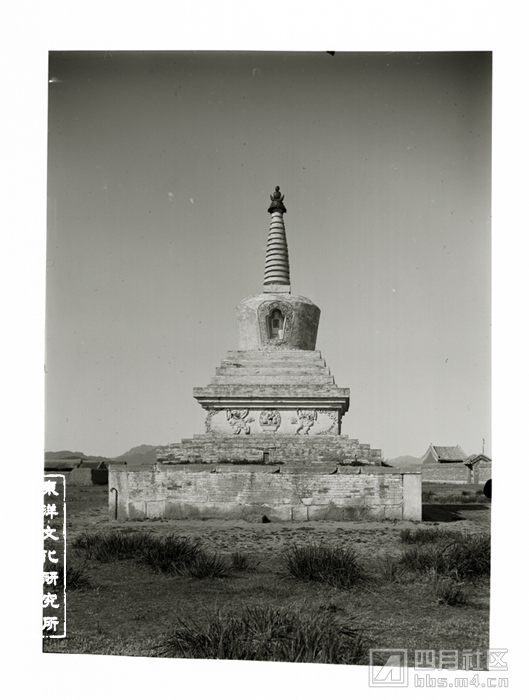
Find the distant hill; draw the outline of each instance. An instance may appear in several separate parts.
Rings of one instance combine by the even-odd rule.
[[[128,465],[151,464],[156,464],[156,453],[157,447],[152,445],[141,445],[131,449],[123,454],[112,459],[119,461],[126,461]]]
[[[86,455],[81,452],[74,452],[66,450],[54,452],[50,451],[45,452],[45,461],[56,460],[82,459],[88,461],[125,461],[128,465],[151,464],[156,464],[156,453],[157,447],[152,445],[140,445],[129,450],[123,454],[112,458],[101,456]]]
[[[398,466],[402,464],[418,464],[422,463],[422,458],[419,458],[408,455],[404,455],[393,459],[387,460],[386,461],[393,466]]]
[[[81,452],[74,452],[66,450],[57,452],[49,451],[45,451],[45,460],[62,460],[77,459],[81,459],[89,461],[103,461],[108,458],[101,456],[86,455]]]

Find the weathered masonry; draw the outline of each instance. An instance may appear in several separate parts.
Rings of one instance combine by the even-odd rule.
[[[342,417],[349,408],[350,390],[338,387],[316,345],[320,309],[307,298],[291,294],[289,259],[284,220],[286,210],[281,193],[276,186],[268,211],[270,215],[263,292],[242,300],[236,310],[239,350],[228,353],[208,385],[194,389],[193,394],[205,411],[205,434],[158,448],[157,465],[150,467],[109,467],[110,517],[126,518],[255,518],[265,516],[272,520],[304,520],[421,519],[421,476],[419,467],[395,468],[381,465],[381,451],[341,434]]]
[[[200,465],[185,465],[121,466],[111,468],[111,484],[117,491],[110,494],[111,517],[121,520],[152,518],[196,519],[209,518],[261,520],[265,516],[271,521],[358,520],[421,520],[421,478],[414,468],[397,470],[369,465],[359,467],[328,465],[238,465],[230,464]]]

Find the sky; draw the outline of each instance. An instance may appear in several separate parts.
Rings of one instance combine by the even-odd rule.
[[[192,397],[193,387],[206,385],[228,351],[237,349],[234,308],[242,298],[262,291],[270,193],[279,184],[288,210],[285,220],[290,257],[292,293],[308,297],[322,309],[317,345],[340,387],[351,388],[351,405],[341,432],[381,450],[386,458],[423,455],[430,444],[459,445],[468,453],[491,452],[491,147],[492,59],[491,52],[336,52],[108,51],[51,51],[49,62],[47,198],[48,202],[46,316],[46,449],[116,456],[138,444],[165,444],[204,432],[204,411]]]

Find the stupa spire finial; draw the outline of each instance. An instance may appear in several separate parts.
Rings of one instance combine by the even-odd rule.
[[[272,214],[274,211],[278,211],[282,213],[286,213],[287,212],[286,208],[283,202],[285,196],[281,194],[279,186],[276,186],[274,192],[271,196],[270,194],[271,204],[267,211]]]
[[[274,193],[270,195],[271,203],[268,211],[271,215],[271,219],[267,244],[264,283],[264,291],[272,293],[279,292],[290,293],[290,275],[288,249],[283,214],[287,211],[283,202],[284,196],[280,193],[280,187],[276,185]]]

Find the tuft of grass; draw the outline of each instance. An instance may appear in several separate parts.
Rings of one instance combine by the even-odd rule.
[[[313,581],[326,583],[339,588],[347,589],[367,581],[367,574],[359,563],[355,552],[337,546],[333,547],[322,545],[309,545],[302,547],[295,546],[291,551],[283,555],[283,562],[289,575],[303,581]]]
[[[439,574],[443,574],[447,573],[447,563],[444,555],[445,547],[437,545],[427,545],[423,546],[415,545],[410,545],[402,554],[398,562],[404,571],[406,570],[421,574],[429,571],[433,571]]]
[[[337,622],[331,615],[322,613],[303,615],[298,612],[274,608],[270,606],[247,607],[240,615],[218,612],[202,623],[178,620],[178,625],[156,649],[156,655],[164,657],[246,660],[344,664],[365,664],[369,646],[361,630],[357,629],[354,619],[349,619],[345,622]]]
[[[232,553],[230,558],[231,560],[231,566],[232,570],[240,572],[245,571],[256,571],[260,564],[260,562],[256,562],[255,564],[250,562],[250,559],[247,553],[237,551]]]
[[[481,534],[477,535],[464,535],[450,545],[446,551],[446,555],[448,562],[448,567],[451,575],[458,579],[465,580],[474,579],[481,576],[490,576],[491,548],[490,536],[487,534]]]
[[[182,575],[186,575],[195,578],[219,578],[228,576],[228,567],[221,556],[216,553],[210,554],[199,549],[193,557],[186,561],[182,561],[174,567],[176,572]]]
[[[139,563],[144,564],[157,573],[165,573],[172,574],[179,573],[180,568],[191,564],[202,552],[202,545],[198,542],[183,537],[179,538],[174,535],[169,535],[163,538],[158,538],[149,533],[142,532],[132,533],[111,532],[107,533],[85,533],[76,538],[72,544],[73,548],[86,550],[87,555],[103,563],[128,559],[132,559]]]
[[[185,538],[179,538],[173,535],[169,535],[162,539],[153,538],[149,545],[139,553],[139,560],[157,573],[165,573],[172,574],[179,573],[182,567],[192,564],[202,552],[202,547],[201,543]]]
[[[81,565],[67,563],[66,569],[62,563],[58,568],[58,581],[65,581],[66,589],[71,590],[82,588],[87,588],[91,587],[91,582],[86,573],[87,561],[85,560]]]
[[[96,533],[84,533],[78,536],[72,543],[72,547],[76,549],[82,549],[86,551],[88,556],[93,557],[99,562],[106,563],[119,560],[132,559],[137,558],[140,554],[151,546],[156,542],[156,538],[151,534],[144,532],[125,533],[117,531],[118,532]]]
[[[465,594],[461,588],[461,584],[446,576],[439,576],[435,575],[433,582],[433,592],[437,599],[438,604],[452,606],[463,606],[468,602]]]
[[[248,556],[248,554],[237,551],[231,554],[231,566],[233,570],[240,571],[247,571],[250,567]]]
[[[402,572],[402,566],[400,562],[394,558],[387,555],[384,558],[378,561],[378,572],[379,578],[388,583],[395,583],[400,581]]]
[[[231,554],[231,565],[234,570],[241,571],[247,570],[249,567],[249,563],[247,554],[236,551]]]
[[[421,546],[411,545],[404,551],[399,561],[402,567],[407,570],[419,573],[423,573],[431,570],[440,575],[446,575],[458,580],[467,580],[490,575],[490,539],[488,535],[469,535],[459,534],[457,538],[447,544],[443,542]]]

